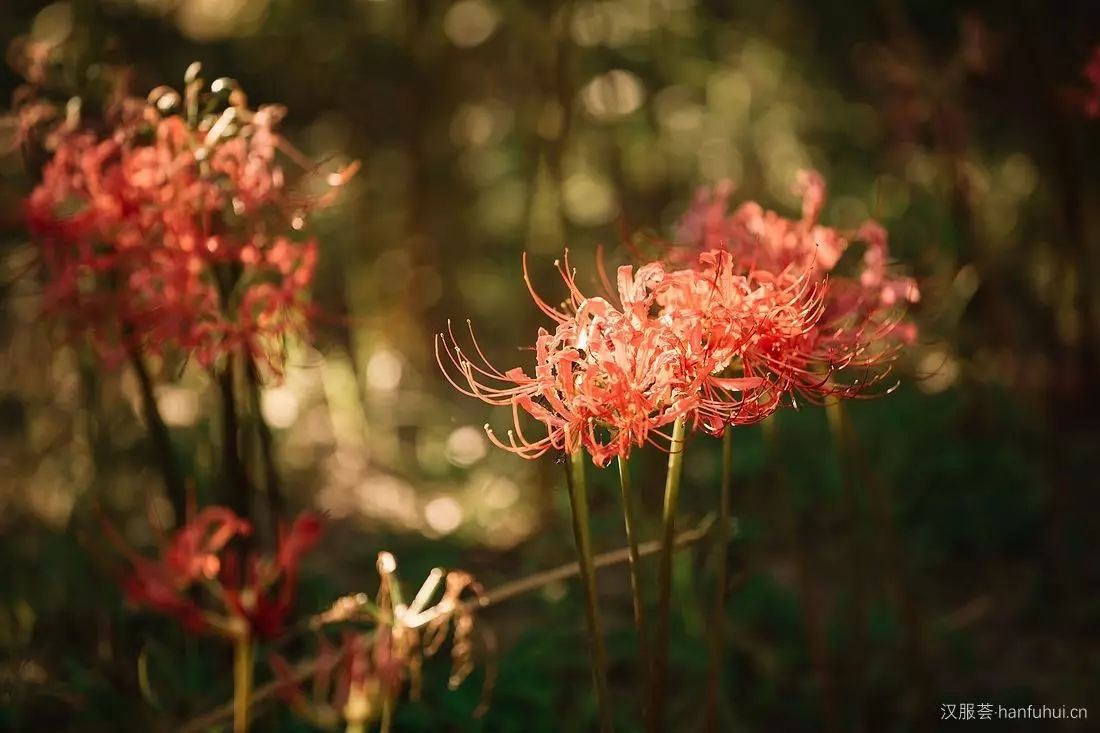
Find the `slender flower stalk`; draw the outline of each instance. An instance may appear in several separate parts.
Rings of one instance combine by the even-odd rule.
[[[710,733],[718,731],[718,701],[723,655],[728,543],[730,538],[733,446],[732,429],[727,427],[722,436],[722,469],[719,508],[719,529],[715,544],[716,563],[715,570],[716,583],[710,628],[709,659],[706,706],[706,730]]]
[[[618,461],[620,488],[625,530],[628,546],[630,575],[635,625],[638,638],[638,656],[642,679],[642,689],[647,688],[650,671],[649,634],[645,616],[645,608],[642,587],[639,546],[634,501],[631,490],[629,459],[624,456],[619,456]],[[652,730],[652,722],[649,715],[650,707],[649,701],[642,697],[642,712],[647,730]]]
[[[234,641],[234,668],[233,733],[247,733],[249,726],[249,711],[253,680],[253,660],[252,639],[247,630],[242,630]]]
[[[593,557],[590,538],[583,448],[570,454],[567,475],[574,536],[584,591],[595,689],[597,700],[600,733],[611,733],[613,729],[608,688],[606,676],[607,656],[598,604]]]
[[[672,570],[672,558],[674,550],[675,522],[682,471],[686,426],[686,419],[682,417],[675,421],[671,440],[663,508],[662,550],[659,563],[657,632],[652,679],[652,720],[657,729],[663,729],[669,647]]]

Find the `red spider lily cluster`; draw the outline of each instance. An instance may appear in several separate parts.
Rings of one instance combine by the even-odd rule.
[[[288,159],[308,172],[311,167],[279,136],[278,125],[285,111],[276,105],[250,109],[242,91],[230,80],[216,80],[207,92],[193,67],[183,95],[162,86],[143,99],[125,98],[112,105],[104,130],[69,123],[59,126],[51,137],[53,153],[25,207],[29,228],[39,243],[46,274],[45,309],[81,332],[90,334],[101,355],[116,360],[128,352],[177,353],[208,367],[225,354],[244,353],[279,375],[285,336],[306,331],[310,312],[308,293],[317,259],[316,242],[301,234],[308,212],[329,202],[332,192],[308,197],[290,190],[281,160]],[[330,187],[341,186],[353,170],[329,174],[324,183]]]
[[[729,186],[702,192],[679,226],[682,246],[671,248],[667,257],[638,267],[620,266],[614,287],[603,277],[607,297],[582,294],[568,260],[558,266],[570,296],[562,308],[552,307],[527,284],[538,307],[555,322],[554,330],[539,329],[533,373],[517,368],[502,372],[487,361],[471,332],[473,356],[463,351],[452,332],[437,339],[437,359],[452,385],[463,393],[512,410],[514,426],[503,439],[485,426],[494,444],[530,459],[554,450],[573,452],[583,447],[600,466],[647,443],[667,446],[666,426],[681,418],[709,433],[759,421],[787,402],[857,396],[885,379],[900,342],[914,337],[912,325],[902,322],[904,306],[920,298],[914,280],[890,274],[886,232],[871,221],[850,237],[817,222],[825,200],[825,181],[815,173],[803,173],[798,182],[803,198],[802,218],[793,221],[750,202],[728,214]],[[859,272],[849,279],[832,274],[853,238],[866,246]],[[525,414],[543,427],[535,437],[521,427]]]
[[[748,200],[730,213],[728,206],[733,187],[728,183],[700,191],[678,226],[678,240],[692,249],[729,251],[740,268],[782,275],[806,276],[820,281],[829,279],[824,318],[828,322],[844,316],[871,318],[883,315],[885,309],[919,300],[919,290],[913,278],[891,274],[887,232],[877,222],[868,221],[851,234],[820,224],[820,216],[826,200],[826,182],[816,171],[803,171],[798,174],[794,191],[802,196],[801,218],[789,219]],[[853,240],[865,246],[859,270],[848,278],[835,271]]]
[[[235,539],[251,535],[251,525],[228,509],[218,506],[205,508],[170,538],[156,560],[144,557],[127,546],[112,532],[132,566],[122,583],[125,594],[132,603],[175,618],[191,633],[212,632],[231,639],[244,638],[274,639],[281,635],[292,606],[301,558],[313,548],[321,533],[321,518],[311,513],[300,514],[291,525],[280,532],[274,557],[250,552],[242,567],[241,554],[229,545]]]
[[[396,560],[389,552],[381,552],[377,564],[381,581],[377,596],[373,600],[363,593],[340,598],[329,610],[313,618],[312,626],[317,629],[330,624],[368,623],[372,628],[364,631],[345,628],[338,647],[320,635],[318,653],[308,669],[310,695],[301,688],[304,681],[280,655],[271,655],[272,666],[279,682],[279,694],[297,714],[321,728],[333,728],[343,722],[351,729],[392,714],[393,706],[406,685],[413,700],[420,696],[422,658],[436,654],[450,635],[452,668],[449,686],[455,690],[472,672],[473,604],[462,600],[467,592],[480,599],[481,587],[467,572],[433,570],[411,602],[404,604],[396,572]],[[486,683],[486,693],[491,683],[491,674]]]

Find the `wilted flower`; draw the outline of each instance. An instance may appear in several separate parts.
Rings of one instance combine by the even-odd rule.
[[[378,555],[379,591],[373,599],[362,593],[338,599],[329,610],[313,618],[312,626],[319,630],[328,624],[369,624],[369,630],[344,629],[340,647],[334,647],[322,634],[317,656],[310,666],[311,694],[307,695],[289,663],[280,655],[271,655],[271,664],[280,683],[279,694],[300,715],[320,727],[333,727],[344,721],[350,730],[361,730],[367,723],[392,714],[393,708],[407,684],[411,698],[419,698],[423,657],[435,655],[450,635],[452,668],[449,686],[455,690],[473,670],[472,649],[473,611],[482,592],[479,584],[467,572],[433,570],[409,604],[404,602],[396,571],[396,560],[389,552]],[[473,595],[474,602],[462,600],[467,592]],[[485,695],[490,690],[491,676],[486,679]]]

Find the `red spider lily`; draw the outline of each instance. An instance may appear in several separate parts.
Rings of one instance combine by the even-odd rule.
[[[191,632],[200,632],[207,627],[206,614],[188,591],[196,584],[216,580],[221,570],[221,552],[234,537],[250,534],[250,526],[230,511],[221,507],[208,507],[178,531],[164,546],[158,559],[152,560],[133,551],[109,525],[105,525],[112,539],[131,563],[131,570],[122,581],[125,596],[133,603],[176,618]]]
[[[781,278],[778,282],[766,272],[737,272],[729,252],[703,252],[692,267],[669,272],[657,287],[658,317],[677,333],[681,343],[681,352],[692,368],[703,375],[695,419],[708,432],[719,434],[727,425],[748,424],[765,418],[779,406],[782,394],[791,387],[792,344],[815,325],[820,315],[820,290],[811,286],[807,279]]]
[[[616,287],[619,307],[602,297],[586,297],[578,288],[568,262],[558,265],[570,295],[562,310],[549,305],[528,286],[537,306],[557,324],[553,332],[541,328],[535,345],[535,365],[532,375],[519,368],[501,372],[487,360],[470,330],[475,359],[463,352],[451,331],[437,339],[437,360],[451,384],[462,393],[512,410],[514,427],[503,441],[486,425],[493,443],[526,458],[536,458],[551,450],[574,451],[583,446],[601,467],[647,442],[663,446],[661,429],[682,416],[690,416],[696,426],[716,435],[727,426],[757,422],[778,408],[786,394],[816,400],[857,395],[886,377],[895,347],[890,338],[897,321],[878,322],[866,316],[854,305],[831,298],[830,281],[798,270],[799,257],[778,271],[745,268],[728,249],[701,251],[687,267],[669,270],[660,262],[618,268]],[[521,413],[542,424],[545,431],[531,438],[523,431]],[[878,281],[868,282],[884,301],[894,292]],[[881,272],[869,266],[865,271],[868,280]],[[820,204],[811,200],[806,209],[812,214]]]
[[[232,637],[245,633],[252,638],[271,639],[280,636],[292,605],[301,557],[312,549],[321,534],[320,517],[310,513],[300,514],[288,528],[280,531],[274,558],[251,553],[246,561],[248,568],[247,577],[241,579],[239,555],[229,546],[232,539],[251,534],[251,525],[225,507],[208,507],[179,529],[162,549],[159,559],[151,560],[133,551],[111,530],[113,538],[131,563],[131,570],[123,581],[124,591],[131,602],[179,619],[188,631],[196,633],[210,631]]]
[[[689,267],[664,273],[652,283],[658,308],[656,318],[674,331],[687,369],[704,375],[695,419],[707,432],[718,433],[727,425],[746,424],[763,419],[778,407],[784,394],[799,394],[817,399],[830,395],[849,396],[867,387],[867,381],[883,378],[887,370],[878,366],[888,355],[878,334],[868,334],[839,324],[824,324],[830,282],[818,280],[807,273],[798,276],[790,265],[777,275],[765,270],[741,270],[728,250],[701,252]],[[841,374],[862,369],[872,376],[845,384],[839,378]]]
[[[304,161],[276,132],[284,111],[275,105],[249,109],[241,92],[225,80],[216,81],[209,98],[200,93],[201,80],[192,80],[183,97],[166,87],[154,90],[147,100],[125,99],[113,109],[109,133],[101,136],[77,129],[57,136],[53,155],[26,204],[26,221],[41,246],[47,276],[45,305],[48,312],[64,317],[75,330],[90,333],[102,356],[115,360],[128,351],[181,353],[208,367],[224,355],[246,353],[277,377],[283,367],[282,345],[287,336],[306,332],[311,314],[307,296],[316,266],[316,244],[297,233],[304,225],[306,213],[330,201],[330,195],[307,197],[291,192],[280,160]],[[326,179],[330,187],[340,187],[355,170],[351,167]],[[199,116],[189,110],[218,107],[219,94],[231,89],[222,110]]]
[[[618,308],[602,297],[583,296],[567,263],[559,267],[571,295],[564,312],[552,307],[531,290],[537,306],[558,323],[553,333],[541,328],[535,347],[534,376],[516,368],[503,373],[491,365],[473,339],[477,362],[463,353],[451,332],[443,352],[437,340],[437,359],[454,387],[465,394],[512,409],[514,426],[505,443],[487,428],[494,444],[531,459],[553,449],[571,451],[583,446],[600,466],[648,442],[664,447],[662,428],[684,415],[709,432],[718,433],[726,426],[760,421],[778,407],[783,393],[795,391],[820,395],[841,390],[830,383],[831,370],[863,363],[859,349],[842,350],[840,336],[820,326],[826,287],[807,276],[793,277],[789,266],[778,278],[765,270],[740,272],[729,251],[702,252],[690,267],[670,271],[661,263],[620,267],[617,274]],[[544,425],[546,434],[529,440],[521,424],[521,411]],[[442,361],[445,350],[451,369]]]
[[[701,190],[679,224],[677,234],[679,240],[701,250],[726,249],[747,269],[769,271],[777,274],[791,267],[800,272],[815,270],[823,274],[835,267],[848,243],[837,231],[817,223],[825,201],[826,189],[824,180],[818,173],[804,171],[799,174],[794,191],[803,196],[801,220],[788,219],[751,201],[744,203],[728,215],[728,201],[733,189],[729,182],[720,183],[711,191]]]
[[[748,271],[768,271],[777,276],[788,270],[798,276],[805,274],[820,279],[827,277],[841,285],[830,288],[831,294],[826,300],[827,316],[836,313],[850,313],[856,307],[867,313],[919,301],[919,289],[912,278],[894,276],[889,271],[889,247],[885,230],[874,221],[868,221],[850,235],[820,224],[819,219],[826,197],[826,182],[816,171],[803,171],[798,174],[794,191],[803,197],[801,219],[791,220],[750,201],[742,204],[730,215],[727,210],[732,187],[727,181],[710,190],[700,190],[691,208],[683,215],[677,230],[678,239],[693,249],[730,251],[741,268]],[[851,240],[861,241],[866,247],[860,271],[851,279],[839,277],[835,270]]]
[[[746,352],[776,377],[773,381],[781,390],[797,392],[816,400],[828,396],[852,397],[883,381],[900,344],[915,339],[915,325],[904,321],[904,307],[919,300],[919,291],[914,280],[889,273],[889,250],[885,229],[870,220],[849,236],[818,223],[826,194],[825,180],[815,172],[801,172],[794,188],[803,198],[801,219],[791,220],[751,202],[744,203],[732,214],[727,214],[731,185],[722,183],[711,192],[703,191],[680,223],[679,234],[694,250],[729,252],[733,261],[728,265],[753,280],[772,283],[780,303],[786,298],[793,307],[776,307],[775,314],[785,314],[788,322],[779,326],[768,318],[754,326],[753,347]],[[852,240],[866,245],[856,275],[848,278],[836,271]],[[695,266],[708,267],[705,256]]]
[[[526,458],[537,458],[552,449],[574,451],[583,446],[599,466],[663,435],[659,430],[696,407],[700,375],[686,366],[675,331],[649,314],[655,293],[646,284],[647,278],[660,277],[660,268],[643,268],[632,278],[628,268],[620,275],[622,309],[599,297],[587,297],[580,292],[567,262],[558,265],[570,295],[566,312],[552,307],[534,292],[524,271],[535,305],[557,323],[553,332],[540,328],[535,346],[535,364],[533,376],[516,367],[503,373],[488,362],[472,334],[476,363],[459,348],[452,331],[437,338],[436,357],[449,382],[459,391],[492,404],[512,407],[514,427],[503,441],[486,425],[487,434],[496,445]],[[521,426],[521,411],[543,425],[546,434],[529,439]],[[443,362],[445,352],[451,369]]]

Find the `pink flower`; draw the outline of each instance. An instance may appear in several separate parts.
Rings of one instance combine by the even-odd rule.
[[[702,252],[690,267],[668,273],[657,287],[658,317],[678,334],[681,351],[693,370],[701,374],[700,399],[694,416],[704,429],[717,435],[728,425],[749,424],[765,418],[779,406],[782,395],[793,386],[791,349],[800,337],[815,326],[820,315],[820,296],[806,279],[774,278],[765,271],[740,272],[730,253],[723,251]]]
[[[837,231],[817,224],[826,196],[826,186],[823,178],[815,171],[802,171],[793,189],[803,197],[802,218],[797,220],[788,219],[751,201],[741,204],[732,214],[728,214],[728,200],[734,188],[728,181],[717,185],[712,192],[700,191],[692,208],[682,218],[677,234],[681,242],[697,249],[724,249],[730,251],[745,269],[770,271],[776,274],[792,266],[800,272],[815,270],[823,274],[835,267],[847,245],[846,241]],[[701,228],[698,223],[701,219],[706,223]]]

